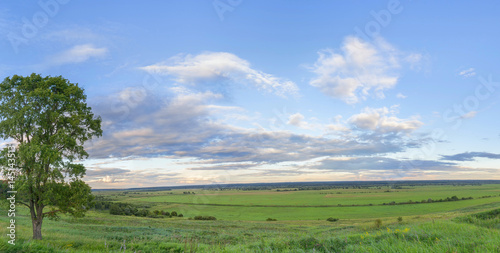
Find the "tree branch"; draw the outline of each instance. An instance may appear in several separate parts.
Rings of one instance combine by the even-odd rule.
[[[62,212],[62,210],[55,210],[51,211],[43,213],[41,214],[44,216],[48,214],[53,214],[58,212]]]

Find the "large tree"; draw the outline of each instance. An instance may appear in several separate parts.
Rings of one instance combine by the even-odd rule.
[[[86,171],[84,165],[75,163],[89,156],[82,145],[88,140],[102,135],[101,124],[101,118],[94,115],[86,102],[86,96],[83,89],[76,84],[72,83],[60,76],[56,77],[43,77],[37,74],[33,74],[25,77],[16,75],[6,78],[0,85],[0,138],[13,140],[16,146],[14,154],[16,163],[19,173],[15,180],[16,202],[26,205],[30,211],[33,228],[33,239],[42,239],[41,227],[44,217],[57,219],[59,214],[66,213],[78,217],[83,216],[92,198],[91,189],[82,179]],[[8,150],[6,147],[0,155],[4,176],[7,176]]]

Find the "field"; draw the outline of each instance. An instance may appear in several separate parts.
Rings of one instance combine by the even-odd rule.
[[[328,189],[302,189],[293,187],[283,188],[264,187],[260,189],[232,188],[208,188],[152,190],[96,191],[96,201],[113,205],[120,203],[140,210],[147,209],[150,215],[144,217],[129,215],[111,215],[109,209],[94,206],[84,218],[76,219],[64,216],[58,221],[45,220],[43,227],[44,241],[31,241],[31,226],[27,210],[19,208],[17,220],[17,239],[15,247],[8,244],[6,235],[0,242],[0,252],[500,252],[500,184],[450,184],[439,184],[415,185],[379,185],[356,187],[340,187]],[[182,213],[183,217],[171,217],[160,214],[153,215],[155,210]],[[218,220],[194,220],[195,216],[213,216]],[[2,228],[8,226],[6,214],[0,218]],[[327,218],[339,219],[331,222]],[[276,221],[266,221],[269,217]]]

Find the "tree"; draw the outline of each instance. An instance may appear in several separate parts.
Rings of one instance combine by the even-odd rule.
[[[89,157],[84,148],[83,143],[93,138],[102,136],[101,123],[101,118],[94,115],[86,103],[86,96],[83,89],[60,76],[56,77],[42,77],[35,73],[25,77],[16,75],[4,79],[0,86],[0,138],[13,140],[17,144],[14,153],[18,174],[15,182],[16,202],[26,205],[30,211],[33,228],[33,239],[42,239],[41,229],[44,216],[56,220],[62,212],[77,217],[82,217],[88,208],[88,204],[92,199],[91,189],[82,179],[86,171],[85,166],[73,162]],[[8,164],[8,149],[4,148],[0,155],[0,161],[4,175],[8,174],[5,166]]]

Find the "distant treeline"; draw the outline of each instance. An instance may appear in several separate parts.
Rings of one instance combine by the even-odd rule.
[[[440,202],[446,202],[453,201],[466,200],[470,200],[474,198],[472,197],[465,197],[459,198],[456,196],[451,196],[453,197],[448,197],[444,199],[438,199],[434,200],[430,198],[426,200],[416,201],[409,200],[408,202],[399,202],[397,203],[393,201],[389,203],[384,203],[381,205],[392,205],[411,204],[427,203]],[[484,196],[481,198],[492,197],[490,196]]]
[[[194,185],[169,187],[134,188],[125,189],[131,191],[169,191],[173,189],[194,189],[217,190],[243,190],[247,191],[256,190],[272,190],[282,188],[305,190],[343,189],[364,189],[376,187],[389,187],[395,189],[402,189],[402,187],[410,187],[432,185],[445,185],[460,186],[471,185],[494,184],[500,184],[500,180],[421,180],[417,181],[349,181],[327,182],[296,182],[274,183],[233,184]],[[112,190],[101,190],[97,189],[96,191],[114,191]]]
[[[109,210],[109,213],[113,215],[120,215],[144,217],[156,218],[175,217],[183,217],[183,214],[179,214],[175,211],[170,212],[161,210],[156,210],[152,211],[148,210],[152,206],[143,204],[141,205],[128,203],[116,202],[111,202],[106,198],[102,196],[96,196],[96,197],[91,206],[92,209],[97,210],[105,211]]]

